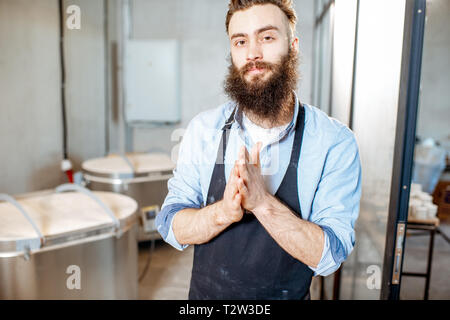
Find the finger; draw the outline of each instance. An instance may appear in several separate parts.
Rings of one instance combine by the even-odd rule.
[[[237,181],[238,178],[235,177],[233,173],[230,175],[230,179],[229,179],[225,188],[225,196],[226,196],[232,199],[234,195],[238,192]]]
[[[234,171],[235,169],[234,174],[235,172],[234,176],[236,179],[240,177],[239,162],[240,164],[239,160],[236,160],[234,166]]]
[[[234,184],[233,182],[230,186],[230,193],[231,197],[234,197],[238,192],[239,191],[238,184],[234,182]]]
[[[263,143],[259,142],[258,143],[254,145],[251,151],[251,157],[250,155],[251,162],[249,163],[256,165],[258,168],[260,165],[260,159],[259,157],[260,151],[262,144]]]
[[[239,178],[246,180],[250,179],[249,178],[249,174],[247,165],[244,163],[245,164],[240,163],[239,165],[238,163]]]
[[[236,163],[231,170],[230,175],[229,182],[231,183],[235,183],[233,182],[237,179],[238,175],[238,169],[236,165]]]
[[[239,155],[239,159],[241,163],[248,163],[249,161],[249,154],[247,149],[244,145],[240,148]]]
[[[239,193],[243,195],[243,196],[247,196],[248,194],[248,190],[243,180],[241,179],[239,179],[238,184],[237,183],[238,187]]]
[[[239,193],[233,198],[233,202],[232,202],[235,209],[239,209],[241,207],[241,203],[242,197]]]
[[[245,148],[245,161],[247,164],[250,163],[250,156],[248,151],[247,148],[243,147]]]

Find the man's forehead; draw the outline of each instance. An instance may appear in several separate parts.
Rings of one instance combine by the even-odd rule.
[[[240,33],[248,34],[252,34],[258,30],[267,26],[270,25],[278,28],[281,33],[289,31],[289,23],[287,18],[283,11],[278,6],[271,4],[265,4],[263,5],[255,5],[245,10],[241,10],[234,13],[230,21],[229,28],[229,34],[230,38],[234,34]]]

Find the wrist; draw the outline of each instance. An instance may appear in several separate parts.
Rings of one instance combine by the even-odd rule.
[[[275,199],[275,197],[268,193],[266,193],[260,202],[258,206],[254,208],[253,212],[256,216],[261,215],[268,215],[274,210],[272,210],[274,206],[273,204]]]
[[[229,224],[231,224],[230,223],[226,221],[226,217],[224,214],[225,210],[224,206],[224,202],[225,201],[221,200],[214,204],[214,221],[215,225],[219,226],[223,226]]]

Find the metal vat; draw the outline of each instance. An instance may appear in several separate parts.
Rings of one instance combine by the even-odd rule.
[[[138,299],[138,251],[136,238],[137,232],[137,204],[133,199],[119,194],[104,192],[92,192],[75,185],[64,185],[57,188],[55,192],[46,192],[37,196],[14,199],[6,195],[0,195],[0,208],[0,299]]]
[[[93,159],[83,162],[82,167],[85,186],[91,190],[102,191],[109,191],[124,194],[136,200],[139,206],[140,224],[138,236],[138,240],[141,241],[160,239],[160,235],[157,231],[154,221],[156,215],[159,211],[163,203],[168,191],[167,184],[168,180],[173,176],[173,170],[175,166],[168,155],[161,153],[133,153],[124,155],[110,155],[106,157]]]

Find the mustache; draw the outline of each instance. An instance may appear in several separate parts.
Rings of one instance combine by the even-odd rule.
[[[252,61],[240,68],[239,73],[242,75],[246,74],[248,72],[252,69],[255,68],[262,69],[266,69],[270,71],[274,71],[276,68],[276,64],[271,63],[262,61]]]

